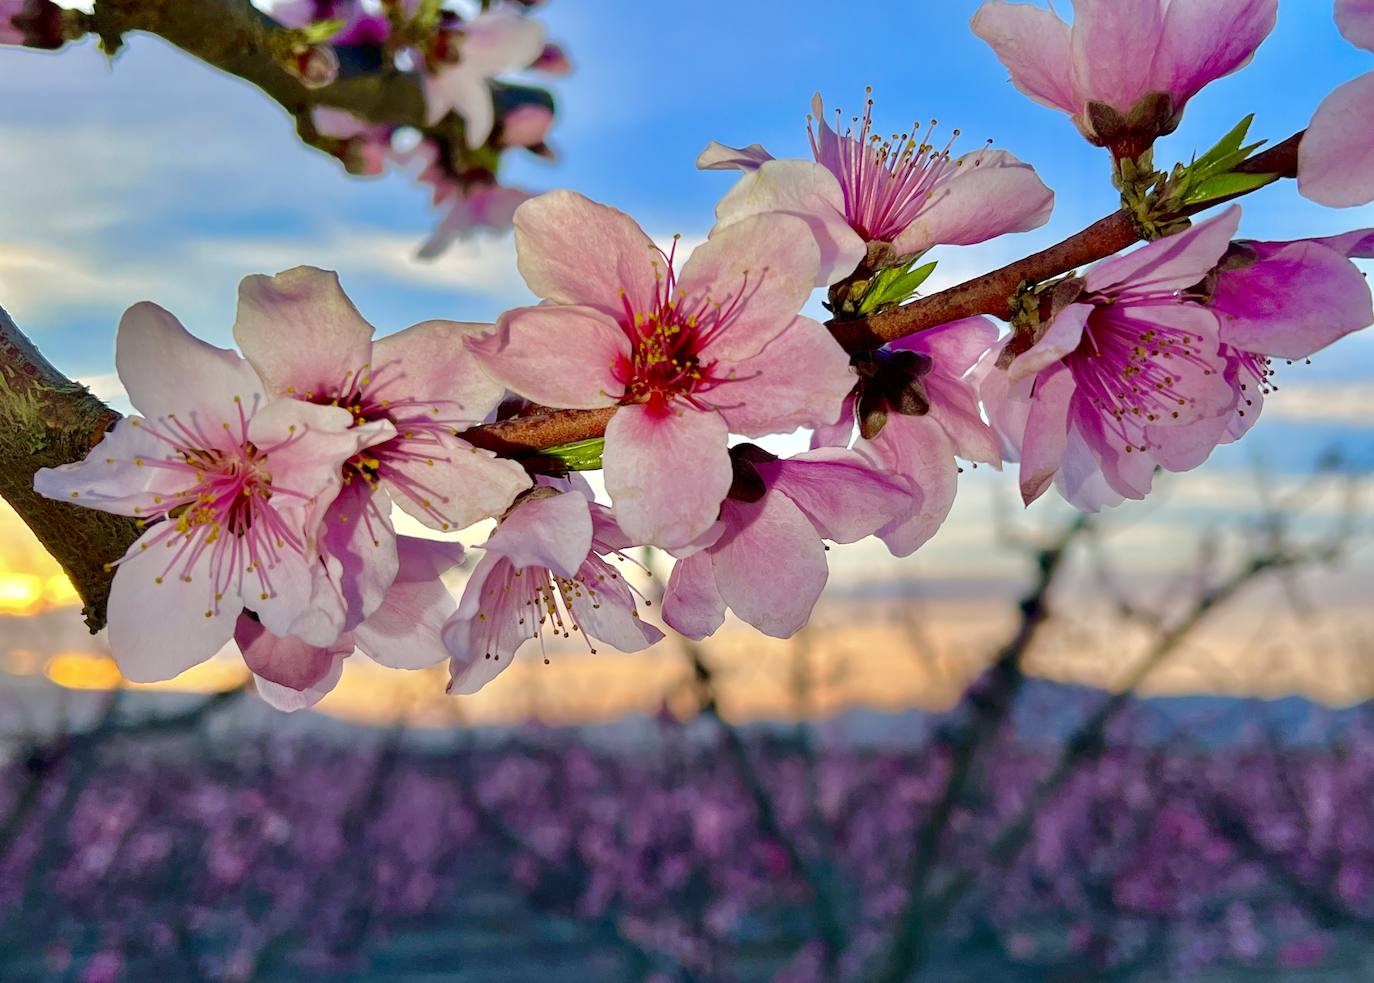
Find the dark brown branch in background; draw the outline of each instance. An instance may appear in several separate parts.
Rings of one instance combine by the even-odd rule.
[[[32,491],[32,475],[39,469],[81,460],[119,416],[47,363],[7,316],[0,323],[0,492],[69,574],[85,605],[86,618],[93,631],[103,626],[111,576],[104,565],[118,559],[140,534],[135,521],[43,499]],[[257,85],[295,117],[304,137],[310,139],[309,109],[318,104],[345,109],[365,118],[400,125],[415,125],[450,146],[462,146],[454,137],[463,124],[452,114],[433,128],[424,127],[423,97],[418,76],[391,68],[309,89],[286,66],[301,35],[276,24],[244,0],[99,0],[92,14],[71,13],[72,34],[97,33],[108,51],[117,50],[126,31],[155,34],[210,65]],[[859,320],[830,322],[831,332],[849,352],[860,351],[961,318],[981,314],[1008,318],[1020,286],[1053,278],[1118,252],[1140,239],[1132,217],[1120,210],[1060,243],[1006,267],[902,307]],[[476,445],[510,457],[529,458],[544,448],[603,435],[613,409],[544,410],[471,430],[462,435]],[[1300,133],[1240,167],[1247,170],[1293,176]]]

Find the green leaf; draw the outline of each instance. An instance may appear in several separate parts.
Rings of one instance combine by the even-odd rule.
[[[569,443],[544,450],[542,456],[556,460],[566,467],[567,471],[583,471],[596,470],[602,468],[602,457],[605,441],[603,436]]]
[[[1192,186],[1183,198],[1184,205],[1191,206],[1250,192],[1278,180],[1279,175],[1275,173],[1252,174],[1248,173],[1223,173],[1206,179]]]
[[[933,272],[937,265],[934,261],[912,269],[911,265],[917,261],[913,260],[904,266],[881,270],[875,275],[859,306],[859,314],[867,315],[881,308],[899,305],[909,299]]]
[[[1190,169],[1196,171],[1215,170],[1215,163],[1219,160],[1235,153],[1242,145],[1255,116],[1251,114],[1242,120],[1230,131],[1212,148],[1200,158],[1194,161]]]

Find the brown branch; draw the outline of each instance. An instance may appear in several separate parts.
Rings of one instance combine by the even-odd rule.
[[[103,566],[122,555],[140,534],[134,521],[43,499],[32,492],[32,475],[37,469],[81,460],[119,416],[51,366],[7,317],[0,317],[0,403],[0,491],[68,573],[85,604],[85,616],[93,631],[103,626],[111,575]],[[1057,276],[1125,249],[1140,238],[1129,215],[1118,211],[1058,244],[1008,266],[897,309],[865,319],[830,322],[831,331],[844,347],[854,352],[978,313],[1007,318],[1019,285]],[[259,64],[260,54],[243,53],[262,33],[283,30],[248,18],[241,0],[211,0],[206,4],[189,4],[179,0],[100,0],[101,17],[132,30],[133,21],[120,21],[114,11],[138,12],[143,29],[169,32],[175,43],[201,41],[191,52],[235,74],[262,68],[262,80],[246,75],[279,100],[318,98],[362,112],[367,101],[347,102],[339,85],[310,92],[283,70],[274,75]],[[462,436],[475,445],[509,457],[529,459],[540,450],[603,435],[615,408],[584,410],[545,410],[467,430]],[[1300,133],[1240,166],[1246,169],[1291,176],[1295,169]],[[209,42],[190,33],[197,9],[227,10],[234,26],[228,37]]]

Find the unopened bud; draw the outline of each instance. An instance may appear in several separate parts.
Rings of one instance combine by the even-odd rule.
[[[306,88],[315,89],[322,88],[331,84],[337,79],[339,71],[339,58],[331,46],[322,44],[309,46],[295,53],[288,61],[286,67]]]
[[[64,29],[64,11],[50,0],[0,0],[0,44],[18,45],[47,50],[59,49],[67,40]]]

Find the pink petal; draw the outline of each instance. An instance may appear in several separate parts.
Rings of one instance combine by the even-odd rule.
[[[355,632],[358,648],[379,664],[400,669],[421,669],[443,661],[450,656],[442,640],[443,626],[456,613],[457,603],[439,576],[461,560],[462,550],[460,545],[398,536],[401,571],[380,608]]]
[[[1374,323],[1374,305],[1366,278],[1343,254],[1319,242],[1285,243],[1250,267],[1220,274],[1211,305],[1221,318],[1221,340],[1240,349],[1288,359],[1303,359],[1351,332]]]
[[[1012,462],[1019,460],[1021,447],[1031,406],[1031,397],[1035,380],[1028,378],[1013,384],[1006,370],[997,368],[996,363],[1001,353],[1000,347],[990,350],[971,373],[970,380],[975,387],[990,424],[999,441],[1002,460]]]
[[[759,464],[757,468],[772,494],[783,494],[803,512],[821,537],[839,543],[853,543],[869,535],[909,510],[910,494],[905,482],[874,469],[871,462],[855,452],[837,448],[820,448],[785,459]]]
[[[828,578],[825,550],[814,527],[800,509],[785,496],[774,492],[751,504],[727,500],[721,511],[728,531],[708,554],[714,569],[716,586],[722,599],[739,618],[769,636],[787,639],[806,624]]]
[[[422,460],[390,462],[382,483],[392,494],[392,499],[399,508],[428,527],[443,531],[462,529],[480,520],[503,513],[517,495],[530,486],[530,478],[522,466],[515,461],[499,458],[491,451],[476,448],[459,438],[442,437],[437,445],[426,450],[435,456]],[[417,498],[406,491],[417,492],[425,497]]]
[[[980,243],[1004,234],[1027,231],[1045,225],[1053,210],[1055,196],[1031,167],[1004,151],[982,151],[959,158],[957,171],[934,187],[930,198],[917,217],[892,243],[897,255],[912,255],[922,253],[936,245],[966,245]]]
[[[828,168],[810,161],[794,160],[770,160],[739,181],[716,206],[717,231],[754,214],[783,213],[807,222],[819,250],[820,264],[815,286],[824,286],[849,275],[866,256],[867,248],[861,236],[852,229],[845,217],[843,192],[838,180]]]
[[[450,656],[450,693],[474,694],[512,663],[516,652],[523,643],[534,636],[537,619],[526,617],[522,620],[512,611],[498,610],[488,613],[488,620],[482,620],[482,592],[488,580],[495,578],[498,583],[512,572],[510,561],[498,553],[488,552],[478,563],[467,582],[457,612],[442,628],[441,638]]]
[[[152,682],[170,679],[213,656],[233,637],[234,627],[243,606],[237,595],[227,593],[217,605],[212,600],[210,553],[207,549],[189,572],[189,582],[174,573],[160,576],[167,561],[166,550],[154,544],[143,553],[137,543],[130,559],[119,565],[113,580],[108,607],[109,642],[112,655],[125,677],[134,682]],[[138,543],[147,543],[161,531],[156,527],[145,533]]]
[[[1071,400],[1076,390],[1072,374],[1064,367],[1056,367],[1036,380],[1021,444],[1020,486],[1024,503],[1029,505],[1047,490],[1062,465],[1067,445],[1069,424],[1068,417]]]
[[[1337,0],[1335,12],[1336,23],[1342,34],[1352,43],[1369,51],[1374,51],[1374,0]]]
[[[485,185],[474,189],[456,190],[448,211],[417,253],[419,259],[430,260],[442,255],[454,242],[474,239],[480,233],[502,233],[512,228],[515,211],[534,195],[522,189],[496,185]],[[433,203],[438,204],[449,195],[436,191]]]
[[[723,362],[739,362],[755,354],[787,328],[809,298],[817,278],[820,252],[804,222],[782,213],[749,216],[722,228],[714,229],[711,238],[691,252],[678,283],[689,303],[707,298],[723,305],[738,304],[728,326],[711,340],[703,352]]]
[[[400,377],[396,383],[386,384],[381,391],[385,395],[396,392],[421,401],[433,401],[442,411],[439,415],[448,420],[460,420],[470,425],[480,424],[504,397],[504,387],[485,374],[475,355],[469,350],[468,343],[492,332],[494,325],[438,320],[423,322],[377,341],[373,346],[373,371],[396,364],[385,372],[384,379]]]
[[[877,534],[895,556],[904,557],[913,553],[937,532],[947,517],[956,495],[958,470],[953,448],[943,428],[929,417],[904,416],[893,414],[875,441],[859,442],[858,451],[877,465],[905,479],[910,497],[904,514],[894,519],[878,530]]]
[[[849,447],[855,435],[855,398],[852,393],[844,399],[840,415],[835,422],[812,427],[811,448],[830,447]]]
[[[401,583],[419,583],[437,579],[463,562],[465,551],[461,543],[407,536],[397,536],[398,562],[397,581]]]
[[[467,343],[480,366],[495,380],[524,397],[546,406],[573,408],[593,408],[613,405],[626,389],[617,369],[627,364],[632,350],[625,333],[611,317],[588,306],[546,306],[518,308],[502,315],[496,333]]]
[[[529,288],[540,298],[554,303],[589,305],[616,318],[622,315],[621,289],[638,312],[648,309],[655,295],[658,276],[665,272],[666,259],[630,216],[570,191],[558,190],[541,195],[520,206],[514,217],[517,265]]]
[[[499,525],[482,547],[489,552],[504,556],[518,569],[529,567],[545,567],[562,577],[570,579],[576,575],[591,549],[592,523],[587,500],[575,491],[546,497],[530,497],[516,507]]]
[[[667,549],[687,545],[707,531],[716,520],[722,502],[733,480],[727,447],[729,429],[720,414],[686,409],[664,415],[646,404],[621,406],[607,426],[604,455],[604,481],[619,524],[634,541]]]
[[[336,664],[353,651],[352,639],[346,636],[337,644],[318,647],[310,645],[296,638],[275,636],[251,618],[240,616],[233,636],[248,667],[259,678],[296,691],[303,691],[316,687],[333,673]]]
[[[662,617],[667,624],[686,637],[699,640],[713,634],[724,621],[725,605],[716,587],[713,565],[709,554],[699,553],[685,559],[679,559],[674,565],[663,600]]]
[[[319,549],[329,575],[339,592],[346,609],[342,631],[351,631],[379,607],[397,575],[398,565],[395,536],[390,517],[390,503],[385,495],[376,494],[365,482],[355,480],[345,486],[326,512],[319,536]]]
[[[972,20],[972,30],[993,48],[997,56],[1011,73],[1012,81],[1019,90],[1041,104],[1076,115],[1082,108],[1082,100],[1076,95],[1070,79],[1070,28],[1056,13],[1033,5],[992,0],[980,7]]]
[[[1062,310],[1047,327],[1042,337],[1027,350],[1013,360],[1007,371],[1008,381],[1014,383],[1033,378],[1077,349],[1081,341],[1084,329],[1096,308],[1091,304],[1072,304]]]
[[[372,360],[373,326],[364,320],[342,289],[336,273],[309,267],[298,267],[274,276],[250,275],[240,282],[234,338],[271,395],[296,394],[308,399],[313,394],[336,395],[350,391]]]
[[[766,162],[774,160],[773,156],[759,144],[755,143],[743,148],[735,148],[712,140],[697,158],[698,169],[753,171]]]
[[[1083,511],[1094,512],[1120,505],[1126,497],[1108,484],[1098,454],[1088,442],[1077,425],[1071,425],[1065,443],[1061,466],[1055,478],[1055,484],[1066,501]],[[1134,455],[1137,460],[1149,462],[1145,455]]]
[[[116,369],[132,403],[139,412],[153,420],[173,414],[187,415],[197,409],[212,433],[222,420],[237,423],[238,407],[233,398],[238,396],[245,408],[251,409],[263,388],[248,363],[233,352],[215,347],[191,336],[174,316],[156,304],[144,302],[132,306],[121,319],[116,340]]]
[[[522,70],[533,65],[543,52],[545,32],[542,22],[506,9],[496,9],[481,14],[464,24],[460,50],[461,62],[487,77],[505,72]]]
[[[579,628],[591,639],[608,644],[622,652],[635,652],[643,650],[661,640],[663,634],[658,628],[641,620],[637,612],[635,595],[626,584],[604,560],[596,558],[583,566],[581,573],[584,582],[595,590],[594,604],[582,599],[575,601],[573,615]]]
[[[271,590],[258,590],[256,579],[245,589],[244,606],[256,614],[265,629],[278,636],[293,636],[314,646],[329,646],[343,633],[346,614],[343,600],[322,563],[285,548],[275,562],[265,567]]]
[[[1228,248],[1237,231],[1241,216],[1240,206],[1232,205],[1218,215],[1183,232],[1148,244],[1132,252],[1103,261],[1088,270],[1085,278],[1087,290],[1119,294],[1130,292],[1157,294],[1187,289],[1196,285],[1214,268]]]
[[[334,660],[328,673],[312,686],[302,690],[298,690],[272,682],[261,677],[254,676],[255,691],[264,702],[281,712],[292,712],[313,707],[336,687],[342,673],[343,656]]]
[[[159,504],[164,495],[185,488],[185,477],[164,468],[139,465],[139,461],[156,461],[166,457],[168,446],[138,425],[137,418],[127,418],[119,421],[113,429],[106,433],[83,461],[52,468],[39,469],[34,475],[33,488],[40,495],[119,515],[135,516]]]
[[[1224,380],[1226,361],[1217,350],[1218,321],[1214,312],[1194,304],[1161,302],[1152,304],[1121,305],[1101,309],[1100,316],[1105,319],[1123,318],[1133,331],[1144,333],[1155,327],[1195,336],[1198,353],[1192,358],[1170,360],[1174,389],[1187,403],[1177,407],[1177,416],[1169,415],[1153,423],[1157,427],[1185,426],[1197,419],[1225,411],[1232,401],[1231,387]]]
[[[823,326],[809,318],[799,317],[756,356],[737,365],[736,380],[710,393],[711,400],[719,406],[732,432],[755,437],[775,433],[787,433],[801,427],[827,424],[836,420],[856,381],[848,356]]]
[[[1278,0],[1173,0],[1167,5],[1162,37],[1152,73],[1156,89],[1174,94],[1176,111],[1207,84],[1240,69],[1250,61],[1255,51],[1272,30],[1276,22]]]
[[[1070,44],[1073,86],[1085,99],[1104,103],[1126,114],[1149,91],[1153,65],[1163,32],[1163,5],[1155,0],[1126,4],[1116,0],[1076,0]]]
[[[1374,201],[1374,107],[1374,71],[1337,88],[1320,104],[1299,146],[1298,189],[1303,196],[1321,204],[1333,207],[1352,207]]]
[[[988,317],[976,316],[955,321],[899,339],[887,346],[894,350],[911,350],[930,355],[935,363],[935,370],[957,378],[962,376],[978,362],[997,341],[999,329]]]

